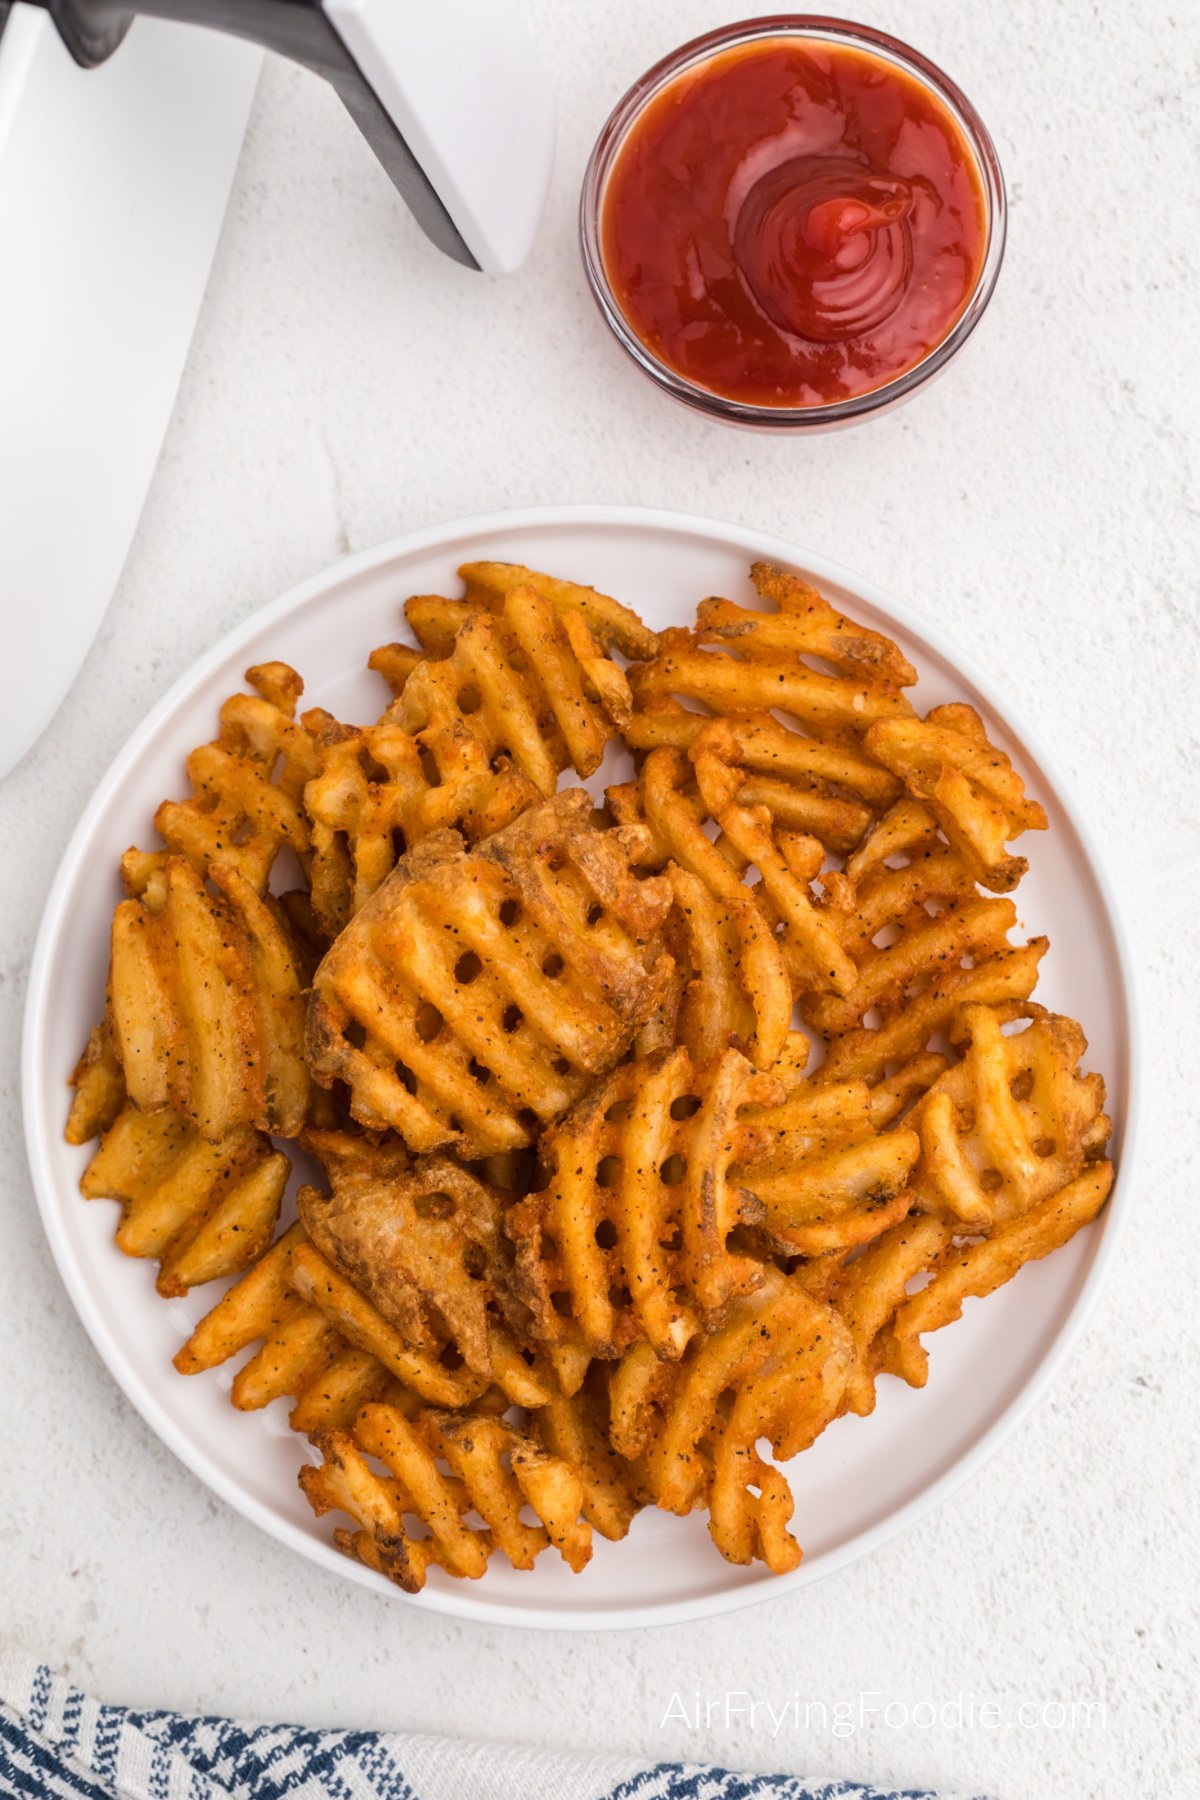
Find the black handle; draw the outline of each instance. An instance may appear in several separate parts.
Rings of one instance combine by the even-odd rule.
[[[116,51],[137,13],[217,30],[253,41],[308,67],[330,81],[425,234],[448,256],[472,269],[479,266],[415,156],[317,0],[140,0],[132,8],[126,0],[31,0],[50,12],[73,59],[85,68],[95,67]],[[0,0],[0,26],[7,6]]]

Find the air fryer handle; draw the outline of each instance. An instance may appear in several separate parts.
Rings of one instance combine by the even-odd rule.
[[[321,74],[332,84],[424,232],[446,254],[470,268],[510,269],[524,259],[544,200],[553,154],[553,103],[511,0],[438,0],[431,10],[391,0],[367,0],[350,8],[338,0],[141,0],[32,0],[51,12],[63,40],[78,64],[92,68],[116,51],[137,12],[248,38]],[[370,80],[335,22],[337,16],[376,65]],[[505,154],[511,152],[513,189],[506,192]],[[414,78],[395,66],[399,57],[415,65]]]

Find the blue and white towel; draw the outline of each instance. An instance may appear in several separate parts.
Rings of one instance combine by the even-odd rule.
[[[45,1666],[27,1658],[0,1655],[0,1795],[30,1800],[463,1800],[952,1800],[927,1788],[898,1790],[842,1781],[822,1782],[781,1775],[738,1774],[712,1766],[584,1756],[418,1735],[239,1724],[228,1720],[103,1705]]]

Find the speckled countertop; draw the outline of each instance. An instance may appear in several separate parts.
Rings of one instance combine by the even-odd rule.
[[[573,236],[576,194],[588,146],[614,97],[657,54],[730,13],[702,0],[591,0],[572,8],[526,0],[562,98],[561,156],[535,256],[516,278],[482,279],[441,260],[418,234],[329,91],[278,61],[267,65],[209,293],[156,481],[114,605],[71,696],[41,743],[0,790],[0,1025],[11,1100],[0,1119],[4,1257],[0,1261],[0,1629],[107,1698],[250,1716],[406,1728],[985,1789],[1002,1796],[1182,1795],[1195,1789],[1198,1643],[1196,1197],[1200,755],[1195,344],[1200,340],[1194,93],[1200,39],[1194,7],[880,3],[869,16],[924,48],[966,87],[996,135],[1012,198],[1009,257],[987,319],[951,374],[908,408],[862,429],[802,443],[750,437],[701,422],[648,390],[610,344],[583,288]],[[222,631],[339,554],[436,520],[514,504],[631,501],[712,513],[783,534],[841,559],[946,622],[1032,715],[1104,833],[1132,918],[1148,1006],[1151,1109],[1137,1214],[1084,1339],[1038,1412],[968,1486],[899,1541],[807,1591],[710,1624],[591,1638],[475,1628],[407,1610],[310,1568],[218,1503],[159,1445],[113,1384],[70,1311],[43,1240],[26,1170],[16,1094],[24,976],[45,892],[71,827],[104,766],[152,702]],[[720,1697],[737,1690],[777,1703],[796,1693],[828,1705],[806,1731],[727,1715]],[[1089,1724],[988,1725],[979,1707],[1101,1701]],[[909,1720],[831,1728],[836,1702],[910,1708]],[[695,1730],[670,1705],[673,1693],[717,1699],[711,1727]],[[962,1697],[964,1722],[913,1723],[913,1703]]]

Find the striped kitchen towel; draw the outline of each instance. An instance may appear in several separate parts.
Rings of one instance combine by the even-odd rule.
[[[261,1725],[102,1705],[46,1666],[20,1656],[0,1659],[0,1795],[45,1800],[327,1800],[952,1800],[928,1788],[887,1788],[847,1781],[815,1781],[782,1775],[737,1774],[714,1766],[586,1756],[428,1736]]]

